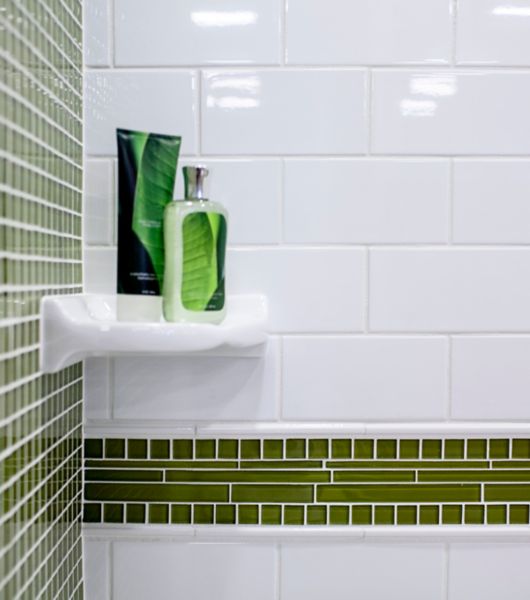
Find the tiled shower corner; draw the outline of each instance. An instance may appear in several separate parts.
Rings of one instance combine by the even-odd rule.
[[[160,439],[90,438],[85,440],[85,495],[84,518],[86,523],[268,525],[496,525],[528,525],[530,510],[530,438],[397,439],[340,438],[208,439]]]
[[[82,473],[82,364],[78,364],[53,375],[43,375],[39,370],[39,306],[42,296],[82,292],[82,33],[80,0],[39,0],[31,3],[18,0],[5,0],[0,13],[2,36],[0,102],[2,146],[0,155],[0,341],[0,597],[8,599],[82,598],[81,531]]]

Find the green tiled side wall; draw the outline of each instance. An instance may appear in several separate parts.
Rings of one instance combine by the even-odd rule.
[[[237,524],[334,526],[341,525],[467,525],[530,524],[530,446],[528,439],[385,439],[345,438],[149,440],[148,439],[85,439],[85,492],[84,521],[92,523]]]
[[[38,598],[82,598],[81,536],[82,464],[82,368],[80,363],[51,376],[39,373],[39,306],[42,296],[82,292],[82,103],[81,0],[4,0],[0,17],[2,40],[0,107],[1,121],[0,190],[0,598],[32,600]]]

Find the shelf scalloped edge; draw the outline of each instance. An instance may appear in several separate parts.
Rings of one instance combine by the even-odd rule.
[[[48,296],[43,298],[41,304],[41,338],[40,367],[44,373],[54,373],[87,357],[155,355],[261,357],[268,337],[266,331],[268,312],[267,299],[262,295],[256,294],[227,296],[227,315],[222,324],[150,322],[126,322],[116,320],[116,296],[97,294],[77,294],[64,296]]]

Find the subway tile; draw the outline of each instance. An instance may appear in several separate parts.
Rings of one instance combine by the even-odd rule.
[[[325,249],[303,249],[284,248],[280,249],[239,249],[228,252],[228,263],[227,284],[229,293],[260,293],[266,295],[269,301],[269,327],[272,332],[281,332],[358,331],[362,328],[364,287],[364,251],[356,249],[329,248]]]
[[[456,52],[457,64],[466,64],[503,65],[525,66],[530,64],[530,9],[526,0],[512,0],[508,2],[502,2],[498,0],[482,0],[478,2],[471,0],[461,0],[458,5]]]
[[[162,541],[114,542],[113,596],[115,600],[143,600],[149,597],[165,600],[176,598],[215,598],[219,600],[271,600],[274,596],[276,585],[276,548],[270,544],[214,544],[184,543]]]
[[[102,159],[98,160],[86,158],[84,166],[85,187],[84,198],[84,217],[83,221],[85,241],[86,245],[112,245],[114,236],[114,207],[115,201],[113,173],[114,166],[112,160]]]
[[[88,2],[83,3],[83,36],[84,64],[88,67],[108,67],[111,63],[111,49],[109,35],[110,29],[110,4],[111,0],[91,0]]]
[[[188,358],[184,357],[172,358],[121,358],[115,360],[114,387],[114,417],[135,420],[170,419],[203,421],[248,420],[276,420],[276,397],[278,370],[277,362],[278,344],[275,339],[269,339],[265,357],[256,359],[239,359],[219,357]]]
[[[434,420],[444,418],[447,378],[446,342],[441,338],[398,338],[298,337],[284,338],[283,373],[283,418],[293,420],[322,419],[326,420],[397,419],[419,419]]]
[[[530,337],[471,337],[456,337],[453,341],[452,364],[452,417],[456,419],[496,419],[505,420],[530,418],[530,408],[528,401],[530,390],[530,374],[528,370],[528,363],[530,356]]]
[[[83,551],[85,596],[86,600],[110,600],[110,542],[101,540],[83,539]]]
[[[115,294],[117,286],[117,256],[115,248],[91,248],[87,247],[84,251],[84,284],[85,292],[91,293],[108,294]]]
[[[432,484],[373,484],[368,486],[364,485],[332,484],[317,485],[317,502],[354,502],[358,503],[385,502],[448,502],[480,501],[480,486],[476,485]]]
[[[441,332],[445,331],[480,332],[519,331],[530,329],[530,314],[528,307],[530,300],[530,283],[526,275],[530,267],[530,252],[526,250],[506,249],[493,250],[459,249],[392,249],[376,249],[371,252],[370,301],[370,326],[373,331]]]
[[[413,63],[442,64],[449,62],[451,51],[451,7],[448,0],[412,0],[403,5],[397,0],[380,0],[376,2],[352,2],[348,0],[330,0],[324,4],[318,0],[290,0],[287,13],[287,55],[289,64],[345,64],[409,64]]]
[[[128,0],[115,0],[116,64],[120,66],[166,66],[203,64],[216,65],[239,64],[278,64],[280,60],[280,0],[264,3],[257,0],[233,0],[221,3],[215,0],[202,0],[199,5],[195,0],[181,0],[177,3],[170,0],[151,0],[147,17],[144,3],[132,3]]]
[[[249,484],[236,484],[232,486],[232,500],[235,502],[257,502],[261,503],[268,502],[282,503],[280,502],[297,503],[309,503],[313,502],[313,487],[309,485],[285,485],[265,484],[261,485],[257,484],[253,485]]]
[[[375,159],[292,159],[285,162],[285,184],[284,215],[285,241],[293,243],[444,243],[448,238],[449,164],[445,160]]]
[[[209,197],[225,206],[229,213],[228,244],[272,244],[280,242],[281,161],[277,159],[201,159],[200,163],[209,168],[210,174],[206,180]],[[182,173],[178,172],[175,197],[182,198],[184,194]],[[182,159],[181,164],[185,165],[190,161]]]
[[[324,598],[332,598],[336,600],[355,598],[379,599],[386,598],[414,600],[442,600],[444,572],[444,557],[442,545],[424,544],[419,545],[405,544],[396,545],[384,544],[325,544],[307,543],[305,544],[286,544],[282,547],[281,560],[281,587],[280,592],[282,600],[320,600]]]
[[[110,419],[109,377],[109,362],[107,358],[90,358],[85,361],[84,370],[84,416],[86,421],[97,419]]]
[[[365,71],[290,70],[286,71],[273,70],[269,71],[205,71],[202,88],[202,149],[205,154],[259,154],[364,153],[367,149],[366,78]]]
[[[192,502],[213,501],[226,502],[228,498],[228,487],[224,485],[160,484],[155,483],[143,484],[137,483],[133,484],[125,483],[114,484],[108,483],[88,483],[85,488],[85,499],[90,500],[135,501],[156,502]]]
[[[530,76],[524,73],[489,71],[444,72],[432,71],[396,71],[382,70],[373,73],[373,102],[372,151],[377,154],[395,153],[399,154],[512,155],[523,155],[530,153],[530,123],[526,117],[528,104],[530,100]]]
[[[530,580],[527,566],[530,559],[530,548],[528,544],[451,544],[449,551],[448,576],[448,600],[468,600],[472,597],[482,600],[496,600],[500,598],[510,598],[510,600],[526,600],[530,595]]]
[[[514,243],[528,243],[530,239],[530,205],[527,200],[526,190],[530,188],[530,160],[456,160],[454,169],[453,240],[458,243],[489,243],[493,244]]]
[[[123,128],[182,136],[181,153],[192,154],[196,152],[195,124],[197,111],[196,100],[197,83],[195,74],[191,71],[99,71],[95,70],[85,73],[85,101],[86,131],[85,150],[88,155],[115,155],[117,151],[116,142],[116,128]]]

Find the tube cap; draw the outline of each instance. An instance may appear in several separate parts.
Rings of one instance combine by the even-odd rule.
[[[210,173],[206,167],[199,165],[194,166],[184,166],[183,170],[185,189],[185,199],[201,199],[206,200],[204,185],[206,176]]]

